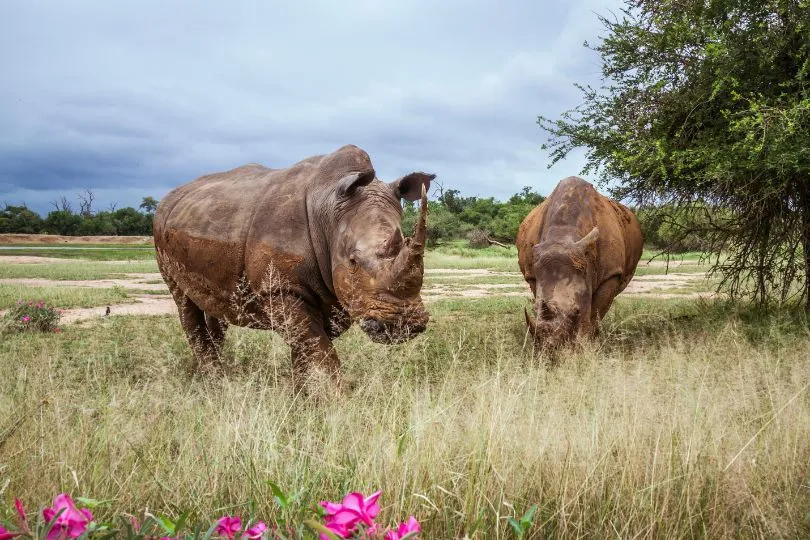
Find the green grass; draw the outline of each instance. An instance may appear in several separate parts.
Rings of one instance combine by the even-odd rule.
[[[658,275],[663,275],[677,273],[704,274],[709,271],[710,267],[697,265],[686,265],[668,268],[659,266],[644,266],[643,264],[639,263],[634,273],[635,276]]]
[[[12,284],[0,284],[0,309],[11,308],[19,299],[37,302],[41,300],[51,306],[55,306],[59,308],[75,308],[92,307],[130,301],[127,291],[120,287],[106,288],[97,288],[50,286],[23,286]]]
[[[438,245],[428,248],[431,252],[444,255],[454,255],[469,258],[494,257],[499,258],[512,258],[517,257],[517,249],[514,245],[510,245],[506,248],[498,246],[491,246],[483,248],[470,248],[468,240],[455,240],[444,242]]]
[[[155,260],[147,261],[137,261],[125,262],[121,261],[99,262],[36,263],[32,264],[3,264],[0,258],[0,278],[40,278],[56,280],[89,280],[122,277],[126,273],[154,273],[159,272]]]
[[[516,258],[493,257],[487,257],[471,258],[463,256],[439,253],[440,252],[427,251],[425,255],[425,268],[430,269],[486,269],[498,271],[518,272],[519,268]]]
[[[525,280],[521,274],[509,275],[476,276],[470,276],[455,274],[426,274],[423,279],[424,285],[449,284],[463,286],[483,284],[514,284],[516,285],[525,284]]]
[[[432,303],[428,333],[398,346],[374,345],[355,326],[336,342],[346,375],[358,383],[345,397],[326,392],[306,398],[294,396],[289,385],[288,348],[271,332],[231,329],[225,349],[229,375],[191,377],[184,371],[192,358],[176,317],[115,317],[90,327],[69,326],[59,335],[15,335],[0,341],[0,372],[7,383],[0,386],[0,481],[9,509],[11,497],[20,496],[31,509],[47,504],[59,490],[110,501],[115,512],[150,512],[212,519],[226,512],[247,514],[250,504],[265,521],[311,518],[310,505],[324,499],[336,500],[349,490],[382,490],[380,521],[385,523],[414,514],[422,521],[424,538],[513,538],[505,521],[535,503],[539,507],[530,538],[685,537],[808,537],[810,462],[810,324],[802,312],[757,310],[719,302],[640,300],[618,298],[599,339],[580,350],[561,354],[555,367],[536,361],[524,346],[523,299],[443,300]],[[276,508],[268,480],[299,497],[287,511]],[[96,511],[102,519],[112,512],[100,506]]]
[[[99,261],[130,260],[153,260],[155,256],[154,246],[150,245],[81,244],[73,246],[64,246],[56,245],[44,247],[40,244],[26,244],[4,245],[0,244],[0,264],[3,256],[34,256],[69,259],[79,259]]]

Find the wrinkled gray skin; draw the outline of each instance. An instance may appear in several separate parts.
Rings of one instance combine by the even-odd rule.
[[[591,184],[578,177],[569,177],[559,182],[549,197],[532,211],[522,222],[516,239],[520,268],[535,297],[535,317],[526,312],[525,319],[539,350],[555,349],[572,342],[579,337],[590,337],[597,331],[599,323],[609,309],[614,299],[630,282],[642,253],[643,241],[641,230],[635,215],[625,206],[598,193]]]
[[[435,175],[415,172],[387,184],[377,179],[368,154],[349,144],[328,155],[310,157],[286,169],[276,170],[253,164],[196,179],[171,191],[161,202],[154,217],[154,237],[159,268],[177,304],[181,322],[200,369],[216,365],[228,324],[278,331],[291,347],[294,380],[300,387],[313,364],[337,378],[340,362],[331,343],[355,321],[376,342],[393,343],[414,337],[425,330],[429,318],[421,300],[426,219],[426,191]],[[421,196],[423,207],[413,238],[404,238],[401,229],[401,199],[416,200]]]

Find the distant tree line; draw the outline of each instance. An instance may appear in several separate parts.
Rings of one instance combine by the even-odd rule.
[[[152,234],[152,220],[159,201],[151,197],[145,197],[137,209],[131,207],[117,208],[113,204],[109,209],[97,211],[92,207],[96,196],[89,190],[78,196],[79,204],[76,210],[66,196],[52,202],[54,208],[44,217],[23,205],[16,206],[6,203],[0,214],[0,233],[51,234],[70,236],[148,236]]]
[[[513,244],[520,223],[533,208],[544,201],[545,197],[525,186],[521,191],[503,202],[491,197],[465,197],[456,189],[439,189],[437,199],[429,201],[428,244],[434,246],[444,241],[467,239],[472,247],[484,247],[493,242]],[[151,197],[145,197],[137,209],[132,207],[114,208],[97,211],[93,209],[94,193],[88,191],[80,196],[77,210],[65,196],[51,203],[54,208],[44,218],[24,205],[6,205],[0,212],[0,233],[51,234],[70,236],[148,236],[152,234],[152,220],[159,201]],[[672,252],[701,251],[709,247],[694,214],[672,205],[665,205],[636,211],[640,220],[646,243],[652,247],[667,248]],[[414,203],[406,202],[403,215],[403,231],[411,235],[419,210]],[[708,226],[708,216],[703,223]]]
[[[492,197],[463,197],[459,190],[439,187],[437,199],[428,202],[429,215],[428,222],[428,245],[435,245],[444,241],[458,239],[470,239],[474,247],[482,247],[489,244],[487,239],[510,244],[514,241],[520,223],[531,210],[546,198],[527,187],[504,202],[499,201]],[[414,203],[405,202],[403,220],[403,233],[410,234],[416,221],[418,209]]]

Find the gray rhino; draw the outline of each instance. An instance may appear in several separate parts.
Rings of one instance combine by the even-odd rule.
[[[180,320],[199,369],[216,365],[228,325],[278,331],[290,346],[294,381],[299,387],[314,364],[338,378],[340,362],[331,342],[356,321],[374,342],[395,343],[412,338],[425,330],[429,317],[420,297],[423,275],[423,257],[426,234],[427,192],[434,175],[415,171],[389,183],[378,180],[367,152],[348,144],[329,154],[309,157],[285,169],[271,169],[255,163],[198,178],[169,192],[161,201],[154,218],[154,236],[158,266],[179,310]],[[412,238],[404,238],[401,228],[401,199],[421,201],[421,212]]]
[[[643,250],[643,237],[637,217],[627,207],[598,193],[590,183],[578,177],[568,177],[559,182],[548,198],[530,212],[520,225],[516,240],[520,268],[535,297],[534,305],[537,318],[525,312],[526,322],[539,348],[553,348],[571,342],[578,336],[587,337],[592,336],[617,295],[625,288],[632,278]]]

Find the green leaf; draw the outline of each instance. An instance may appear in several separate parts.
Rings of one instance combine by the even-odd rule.
[[[185,512],[182,512],[176,524],[175,525],[174,534],[179,534],[182,530],[185,525],[188,515],[188,511],[183,511]]]
[[[534,516],[538,508],[537,504],[533,504],[526,512],[521,519],[521,523],[526,525],[527,527],[532,524]]]
[[[176,528],[174,523],[170,520],[164,516],[157,516],[158,522],[165,531],[171,535],[175,533]]]
[[[276,501],[279,506],[283,509],[289,508],[289,500],[285,494],[278,485],[271,481],[267,481],[274,495]]]
[[[101,501],[90,498],[80,497],[76,497],[76,501],[79,505],[92,509],[100,506],[109,507],[112,502],[114,502],[114,499],[106,500],[101,500]]]
[[[342,540],[338,536],[322,524],[310,519],[303,521],[309,528],[318,533],[326,535],[330,540]]]
[[[508,524],[512,527],[516,534],[518,538],[523,538],[524,534],[523,528],[520,522],[510,517],[508,520]]]

